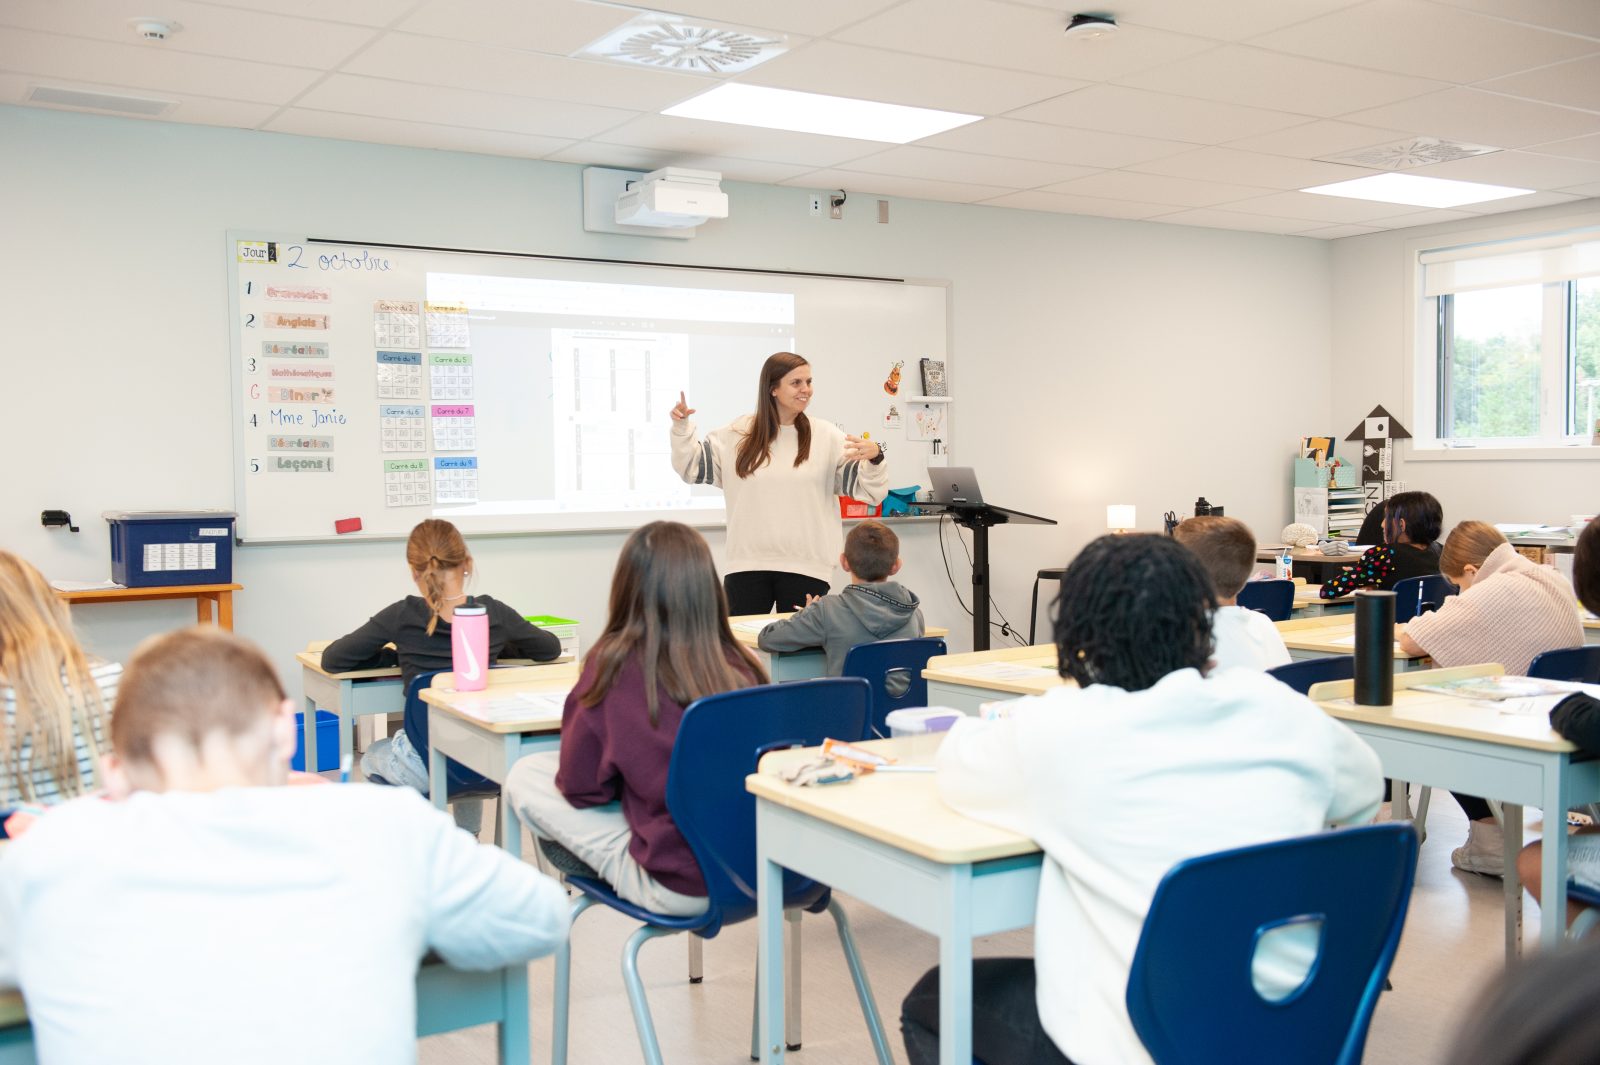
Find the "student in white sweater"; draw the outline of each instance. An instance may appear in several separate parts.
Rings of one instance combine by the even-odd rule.
[[[1212,617],[1215,643],[1212,671],[1238,667],[1264,671],[1290,662],[1290,656],[1279,632],[1266,614],[1237,605],[1237,596],[1249,579],[1255,564],[1256,544],[1252,532],[1238,519],[1222,516],[1197,516],[1184,520],[1174,529],[1173,537],[1196,555],[1210,579],[1219,604]]]
[[[1037,906],[1034,959],[980,959],[974,964],[973,1053],[988,1065],[1073,1062],[1079,1065],[1126,1065],[1151,1061],[1125,1012],[1126,979],[1149,902],[1160,879],[1174,864],[1193,856],[1321,831],[1327,824],[1370,820],[1382,798],[1378,758],[1353,733],[1296,692],[1255,670],[1203,672],[1212,652],[1210,613],[1216,604],[1209,580],[1192,554],[1164,536],[1104,536],[1089,544],[1064,572],[1054,633],[1064,677],[1077,683],[1013,702],[1006,718],[959,720],[939,749],[936,775],[942,799],[966,815],[1031,836],[1045,852]],[[912,1065],[937,1060],[937,968],[924,976],[904,1003],[901,1026]],[[1263,985],[1283,991],[1298,985],[1309,959],[1283,943],[1258,958],[1256,972]]]
[[[810,419],[806,412],[813,394],[812,369],[802,356],[782,351],[769,356],[761,371],[756,411],[700,438],[689,418],[694,412],[683,395],[672,411],[671,445],[673,466],[686,483],[721,486],[725,495],[727,527],[724,583],[732,615],[759,614],[800,609],[810,596],[824,596],[844,539],[836,498],[841,495],[876,504],[887,494],[887,472],[882,445],[850,436],[831,423]]]
[[[431,949],[457,967],[490,970],[550,952],[564,939],[569,921],[564,892],[555,882],[497,848],[480,845],[412,790],[361,784],[283,787],[294,742],[293,708],[264,654],[230,633],[196,627],[149,640],[129,661],[111,723],[114,762],[107,774],[113,798],[83,797],[53,808],[7,849],[0,885],[0,982],[24,991],[41,1064],[66,1063],[277,1065],[299,1059],[401,1065],[416,1061],[414,981],[419,959]]]

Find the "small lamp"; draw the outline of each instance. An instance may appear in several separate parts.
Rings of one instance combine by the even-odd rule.
[[[1106,512],[1106,523],[1108,530],[1114,533],[1126,533],[1136,528],[1136,505],[1122,504],[1107,505]]]

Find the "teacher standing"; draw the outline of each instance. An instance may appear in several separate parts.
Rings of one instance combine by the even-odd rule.
[[[685,483],[721,486],[726,497],[727,543],[724,583],[733,616],[791,610],[806,605],[807,597],[825,595],[844,540],[836,497],[843,495],[876,505],[886,495],[887,473],[882,445],[850,436],[831,423],[810,420],[805,413],[813,394],[812,369],[805,359],[791,352],[771,354],[762,368],[755,412],[699,438],[684,395],[672,410],[672,462]]]

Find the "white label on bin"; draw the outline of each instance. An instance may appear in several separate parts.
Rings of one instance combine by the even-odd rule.
[[[164,569],[162,557],[162,545],[158,544],[148,543],[144,545],[144,555],[143,572],[157,572]]]
[[[199,545],[200,549],[200,564],[199,568],[213,571],[216,567],[216,545],[212,543],[204,543]]]
[[[162,544],[165,569],[172,571],[178,571],[182,569],[182,545],[176,543]]]
[[[182,570],[193,570],[199,568],[200,564],[199,543],[185,543],[181,545]]]
[[[197,534],[202,537],[225,537],[229,534],[229,530],[224,527],[202,527],[197,530]]]

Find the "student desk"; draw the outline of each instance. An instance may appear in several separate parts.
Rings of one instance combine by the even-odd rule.
[[[1295,619],[1310,617],[1347,614],[1353,612],[1354,602],[1354,593],[1325,601],[1320,598],[1321,584],[1307,584],[1296,581],[1293,611],[1291,617]]]
[[[791,617],[793,612],[780,612],[770,614],[733,616],[729,618],[735,638],[766,662],[773,682],[780,682],[818,678],[825,675],[825,658],[821,647],[797,651],[767,652],[758,647],[759,624]],[[950,630],[939,626],[925,626],[925,636],[945,638]]]
[[[1447,695],[1415,691],[1413,686],[1451,677],[1501,674],[1497,664],[1397,674],[1393,707],[1356,706],[1352,700],[1353,680],[1315,684],[1308,695],[1328,714],[1344,722],[1378,754],[1386,776],[1500,800],[1504,819],[1505,857],[1506,948],[1508,961],[1519,951],[1523,895],[1515,861],[1522,844],[1522,805],[1536,806],[1544,810],[1545,824],[1559,830],[1546,835],[1542,876],[1541,945],[1548,950],[1562,943],[1566,927],[1567,840],[1564,815],[1571,806],[1600,801],[1600,760],[1573,760],[1578,749],[1551,730],[1546,715],[1505,714],[1499,706]]]
[[[1354,618],[1351,613],[1298,619],[1274,623],[1284,641],[1292,660],[1296,661],[1333,656],[1354,654]],[[1397,641],[1394,648],[1395,667],[1398,672],[1425,668],[1431,661],[1424,656],[1414,656],[1402,650]]]
[[[841,787],[801,788],[784,783],[772,773],[817,756],[816,748],[769,753],[745,783],[756,802],[761,1062],[784,1061],[784,980],[782,882],[784,868],[814,878],[940,938],[940,1062],[944,1065],[971,1065],[972,938],[1033,925],[1043,855],[1031,839],[969,819],[945,806],[937,796],[932,773],[884,773],[867,775]],[[904,764],[929,761],[937,746],[918,739],[871,741],[864,746],[896,754]]]
[[[382,715],[404,712],[405,692],[400,668],[395,666],[339,673],[326,672],[321,665],[322,651],[333,641],[312,641],[306,650],[295,655],[302,667],[302,683],[304,706],[304,765],[313,773],[319,764],[316,722],[318,709],[335,714],[338,720],[340,766],[353,749],[352,735],[354,718],[365,715]]]
[[[1356,563],[1363,551],[1357,550],[1350,554],[1334,556],[1326,555],[1314,548],[1293,548],[1290,553],[1293,574],[1314,583],[1323,583],[1343,569]],[[1281,545],[1275,548],[1269,545],[1258,550],[1256,562],[1273,562],[1281,556]]]
[[[441,673],[421,696],[428,705],[429,745],[427,755],[432,803],[441,810],[447,805],[446,756],[502,785],[516,761],[527,754],[558,749],[561,723],[561,709],[551,712],[531,705],[519,713],[514,702],[521,695],[566,695],[580,675],[577,663],[571,662],[491,670],[487,672],[488,687],[476,692],[455,691],[453,674]],[[521,824],[502,794],[498,829],[502,848],[520,856]]]
[[[1594,645],[1600,644],[1600,617],[1596,617],[1584,612],[1583,617],[1583,623],[1585,639],[1585,644]]]
[[[976,715],[983,703],[1029,695],[1036,695],[1070,682],[1056,674],[1057,654],[1054,644],[1047,644],[941,656],[930,659],[922,674],[928,683],[928,705],[948,707]]]
[[[191,599],[195,600],[198,624],[211,624],[215,607],[216,622],[220,628],[231,631],[233,627],[232,592],[243,589],[241,584],[222,584],[119,588],[100,588],[68,591],[56,590],[55,594],[64,601],[73,604]]]

